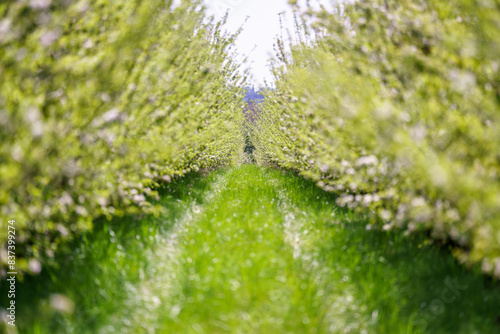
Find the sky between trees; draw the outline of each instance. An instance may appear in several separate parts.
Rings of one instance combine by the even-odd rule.
[[[253,83],[257,86],[264,86],[264,81],[271,81],[271,73],[268,67],[268,59],[274,57],[273,46],[276,36],[281,34],[279,18],[279,14],[283,12],[283,25],[285,29],[293,33],[294,29],[293,18],[293,12],[291,8],[288,4],[288,0],[204,0],[205,4],[208,8],[209,15],[215,15],[216,18],[220,18],[229,10],[227,29],[232,32],[236,32],[248,16],[248,19],[241,34],[236,43],[236,47],[239,54],[247,56],[251,67],[251,72],[254,78]],[[325,5],[337,2],[336,0],[318,0],[313,2]]]

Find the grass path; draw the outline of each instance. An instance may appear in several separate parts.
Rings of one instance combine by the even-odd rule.
[[[429,245],[424,236],[402,237],[399,233],[367,230],[364,218],[335,206],[333,195],[322,192],[311,183],[288,173],[249,165],[213,173],[208,177],[190,176],[164,189],[162,202],[169,212],[165,217],[127,218],[98,224],[96,230],[69,247],[68,255],[60,254],[60,268],[46,268],[40,277],[28,279],[20,288],[19,305],[26,305],[19,314],[20,332],[29,333],[470,333],[500,333],[500,285],[457,265],[448,251]]]

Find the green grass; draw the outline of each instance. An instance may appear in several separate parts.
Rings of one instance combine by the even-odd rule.
[[[40,276],[28,278],[18,288],[18,328],[21,333],[465,333],[500,333],[500,285],[456,264],[449,251],[429,244],[423,235],[404,237],[398,232],[367,230],[366,219],[334,205],[334,196],[318,189],[312,183],[282,171],[246,165],[213,173],[208,177],[193,175],[176,182],[162,190],[162,203],[169,213],[162,217],[127,218],[98,222],[96,229],[58,255],[59,268],[44,268]],[[74,312],[66,313],[51,306],[50,296],[57,293],[69,297],[74,303]],[[2,304],[5,293],[2,285]]]

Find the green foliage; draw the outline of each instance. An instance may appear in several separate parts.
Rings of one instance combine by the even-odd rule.
[[[224,34],[221,30],[223,22],[215,24],[206,19],[198,2],[186,1],[173,7],[172,1],[100,0],[93,1],[3,1],[0,6],[0,206],[2,217],[0,224],[0,246],[4,248],[7,238],[7,220],[16,219],[18,249],[18,269],[27,268],[29,259],[53,255],[60,240],[90,228],[95,217],[118,215],[137,212],[158,213],[161,207],[152,205],[149,199],[158,197],[154,187],[186,172],[235,162],[245,146],[240,127],[243,106],[237,67],[233,62],[231,47],[235,37]]]
[[[465,263],[481,263],[483,271],[500,277],[500,90],[499,70],[500,62],[500,4],[496,1],[457,0],[446,2],[434,0],[409,0],[394,2],[378,0],[360,0],[331,11],[309,12],[317,37],[314,41],[293,46],[289,54],[283,52],[283,42],[278,43],[280,64],[275,67],[277,91],[268,93],[261,117],[254,130],[255,156],[260,163],[271,163],[295,170],[316,181],[322,188],[339,193],[338,204],[352,208],[368,209],[385,230],[400,226],[408,232],[423,229],[431,229],[433,237],[446,239],[458,244],[455,255]]]

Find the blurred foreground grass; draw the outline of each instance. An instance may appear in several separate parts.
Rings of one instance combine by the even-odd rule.
[[[344,333],[494,333],[500,332],[500,285],[475,271],[468,271],[456,263],[448,249],[431,245],[423,234],[404,237],[398,232],[373,230],[362,216],[335,206],[335,196],[320,190],[311,182],[282,171],[247,165],[215,172],[207,177],[192,174],[163,188],[161,201],[169,213],[162,217],[129,217],[96,223],[94,231],[84,233],[79,241],[60,250],[57,255],[59,268],[45,267],[40,276],[26,278],[17,288],[17,328],[20,333]],[[6,288],[2,283],[0,301],[5,306]]]

